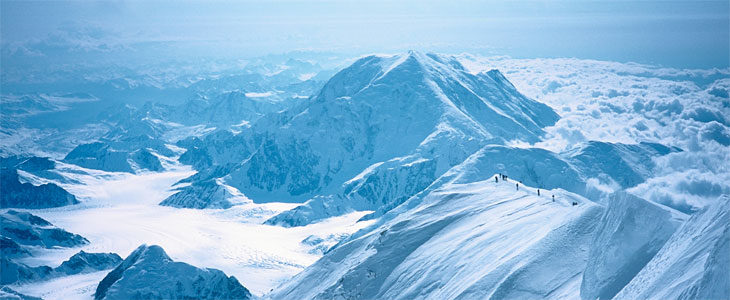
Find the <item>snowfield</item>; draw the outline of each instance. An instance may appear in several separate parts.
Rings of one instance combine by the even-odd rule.
[[[340,246],[313,265],[268,295],[269,299],[533,299],[541,298],[560,299],[578,299],[581,276],[588,258],[590,239],[603,210],[601,206],[577,195],[560,190],[542,190],[538,197],[535,188],[523,186],[517,189],[517,182],[512,180],[495,183],[493,175],[490,179],[464,184],[450,183],[429,193],[416,207],[392,216],[392,219],[367,230],[366,234]]]
[[[175,165],[167,172],[134,174],[102,172],[63,164],[59,172],[66,178],[80,183],[61,185],[80,199],[82,204],[55,209],[35,210],[31,212],[69,231],[86,237],[91,243],[83,248],[40,250],[31,257],[20,261],[32,266],[39,265],[56,266],[80,250],[91,252],[114,252],[124,257],[143,243],[161,245],[174,260],[188,263],[201,268],[215,268],[235,277],[255,295],[261,295],[316,261],[321,255],[321,251],[311,251],[315,247],[300,242],[313,235],[324,239],[331,245],[337,241],[332,239],[354,232],[371,222],[355,222],[369,212],[356,212],[304,227],[286,228],[261,224],[265,219],[296,205],[278,203],[258,204],[248,203],[225,210],[202,210],[173,208],[157,205],[171,193],[171,184],[194,173],[189,167]],[[49,299],[91,299],[97,284],[109,271],[71,276],[48,281],[11,287],[17,291]]]

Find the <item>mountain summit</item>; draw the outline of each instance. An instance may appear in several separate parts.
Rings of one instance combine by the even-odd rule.
[[[192,143],[187,148],[198,157],[197,161],[207,161],[214,165],[225,165],[228,172],[212,172],[256,202],[276,201],[299,202],[320,195],[315,202],[327,201],[326,211],[304,207],[295,215],[286,214],[270,222],[291,225],[302,225],[319,218],[352,210],[372,209],[402,201],[422,189],[448,169],[487,144],[501,144],[514,139],[535,142],[543,132],[541,128],[554,124],[559,116],[549,107],[530,99],[519,93],[507,79],[496,70],[476,75],[469,73],[452,57],[410,51],[396,56],[369,56],[360,59],[331,78],[317,94],[298,106],[282,112],[265,116],[244,133],[218,133]],[[231,151],[230,145],[235,145],[236,151]]]

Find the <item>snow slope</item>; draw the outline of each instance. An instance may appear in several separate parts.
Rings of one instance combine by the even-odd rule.
[[[584,272],[580,289],[582,299],[611,299],[653,258],[679,226],[686,216],[669,208],[655,204],[624,192],[619,192],[611,195],[605,213],[600,220],[596,220],[598,227],[591,243],[588,262]]]
[[[496,183],[491,179],[463,184],[449,183],[428,193],[418,205],[389,219],[375,227],[368,228],[367,233],[338,246],[317,262],[268,295],[268,299],[493,299],[576,298],[582,272],[586,265],[591,237],[603,208],[579,196],[559,190],[545,190],[538,198],[535,188],[523,186],[517,191],[514,181]],[[551,194],[556,194],[556,202],[551,201]]]
[[[716,203],[693,215],[674,233],[657,254],[637,275],[633,280],[616,295],[615,299],[727,299],[730,295],[730,221],[730,197],[724,195]]]

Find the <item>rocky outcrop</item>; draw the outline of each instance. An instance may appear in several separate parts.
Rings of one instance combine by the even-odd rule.
[[[201,269],[182,262],[174,262],[161,247],[142,245],[135,250],[100,282],[96,290],[95,299],[190,299],[251,299],[252,297],[249,291],[239,283],[235,277],[228,277],[222,271],[215,269]]]

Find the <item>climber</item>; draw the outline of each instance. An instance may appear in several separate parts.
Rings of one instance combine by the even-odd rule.
[[[552,202],[555,202],[555,197],[556,196],[552,195]]]
[[[498,183],[498,176],[495,176],[495,183]]]
[[[519,190],[519,183],[516,183],[516,190]]]
[[[572,202],[572,206],[575,206],[579,203],[576,202]]]
[[[540,196],[540,189],[537,189],[537,195]]]

